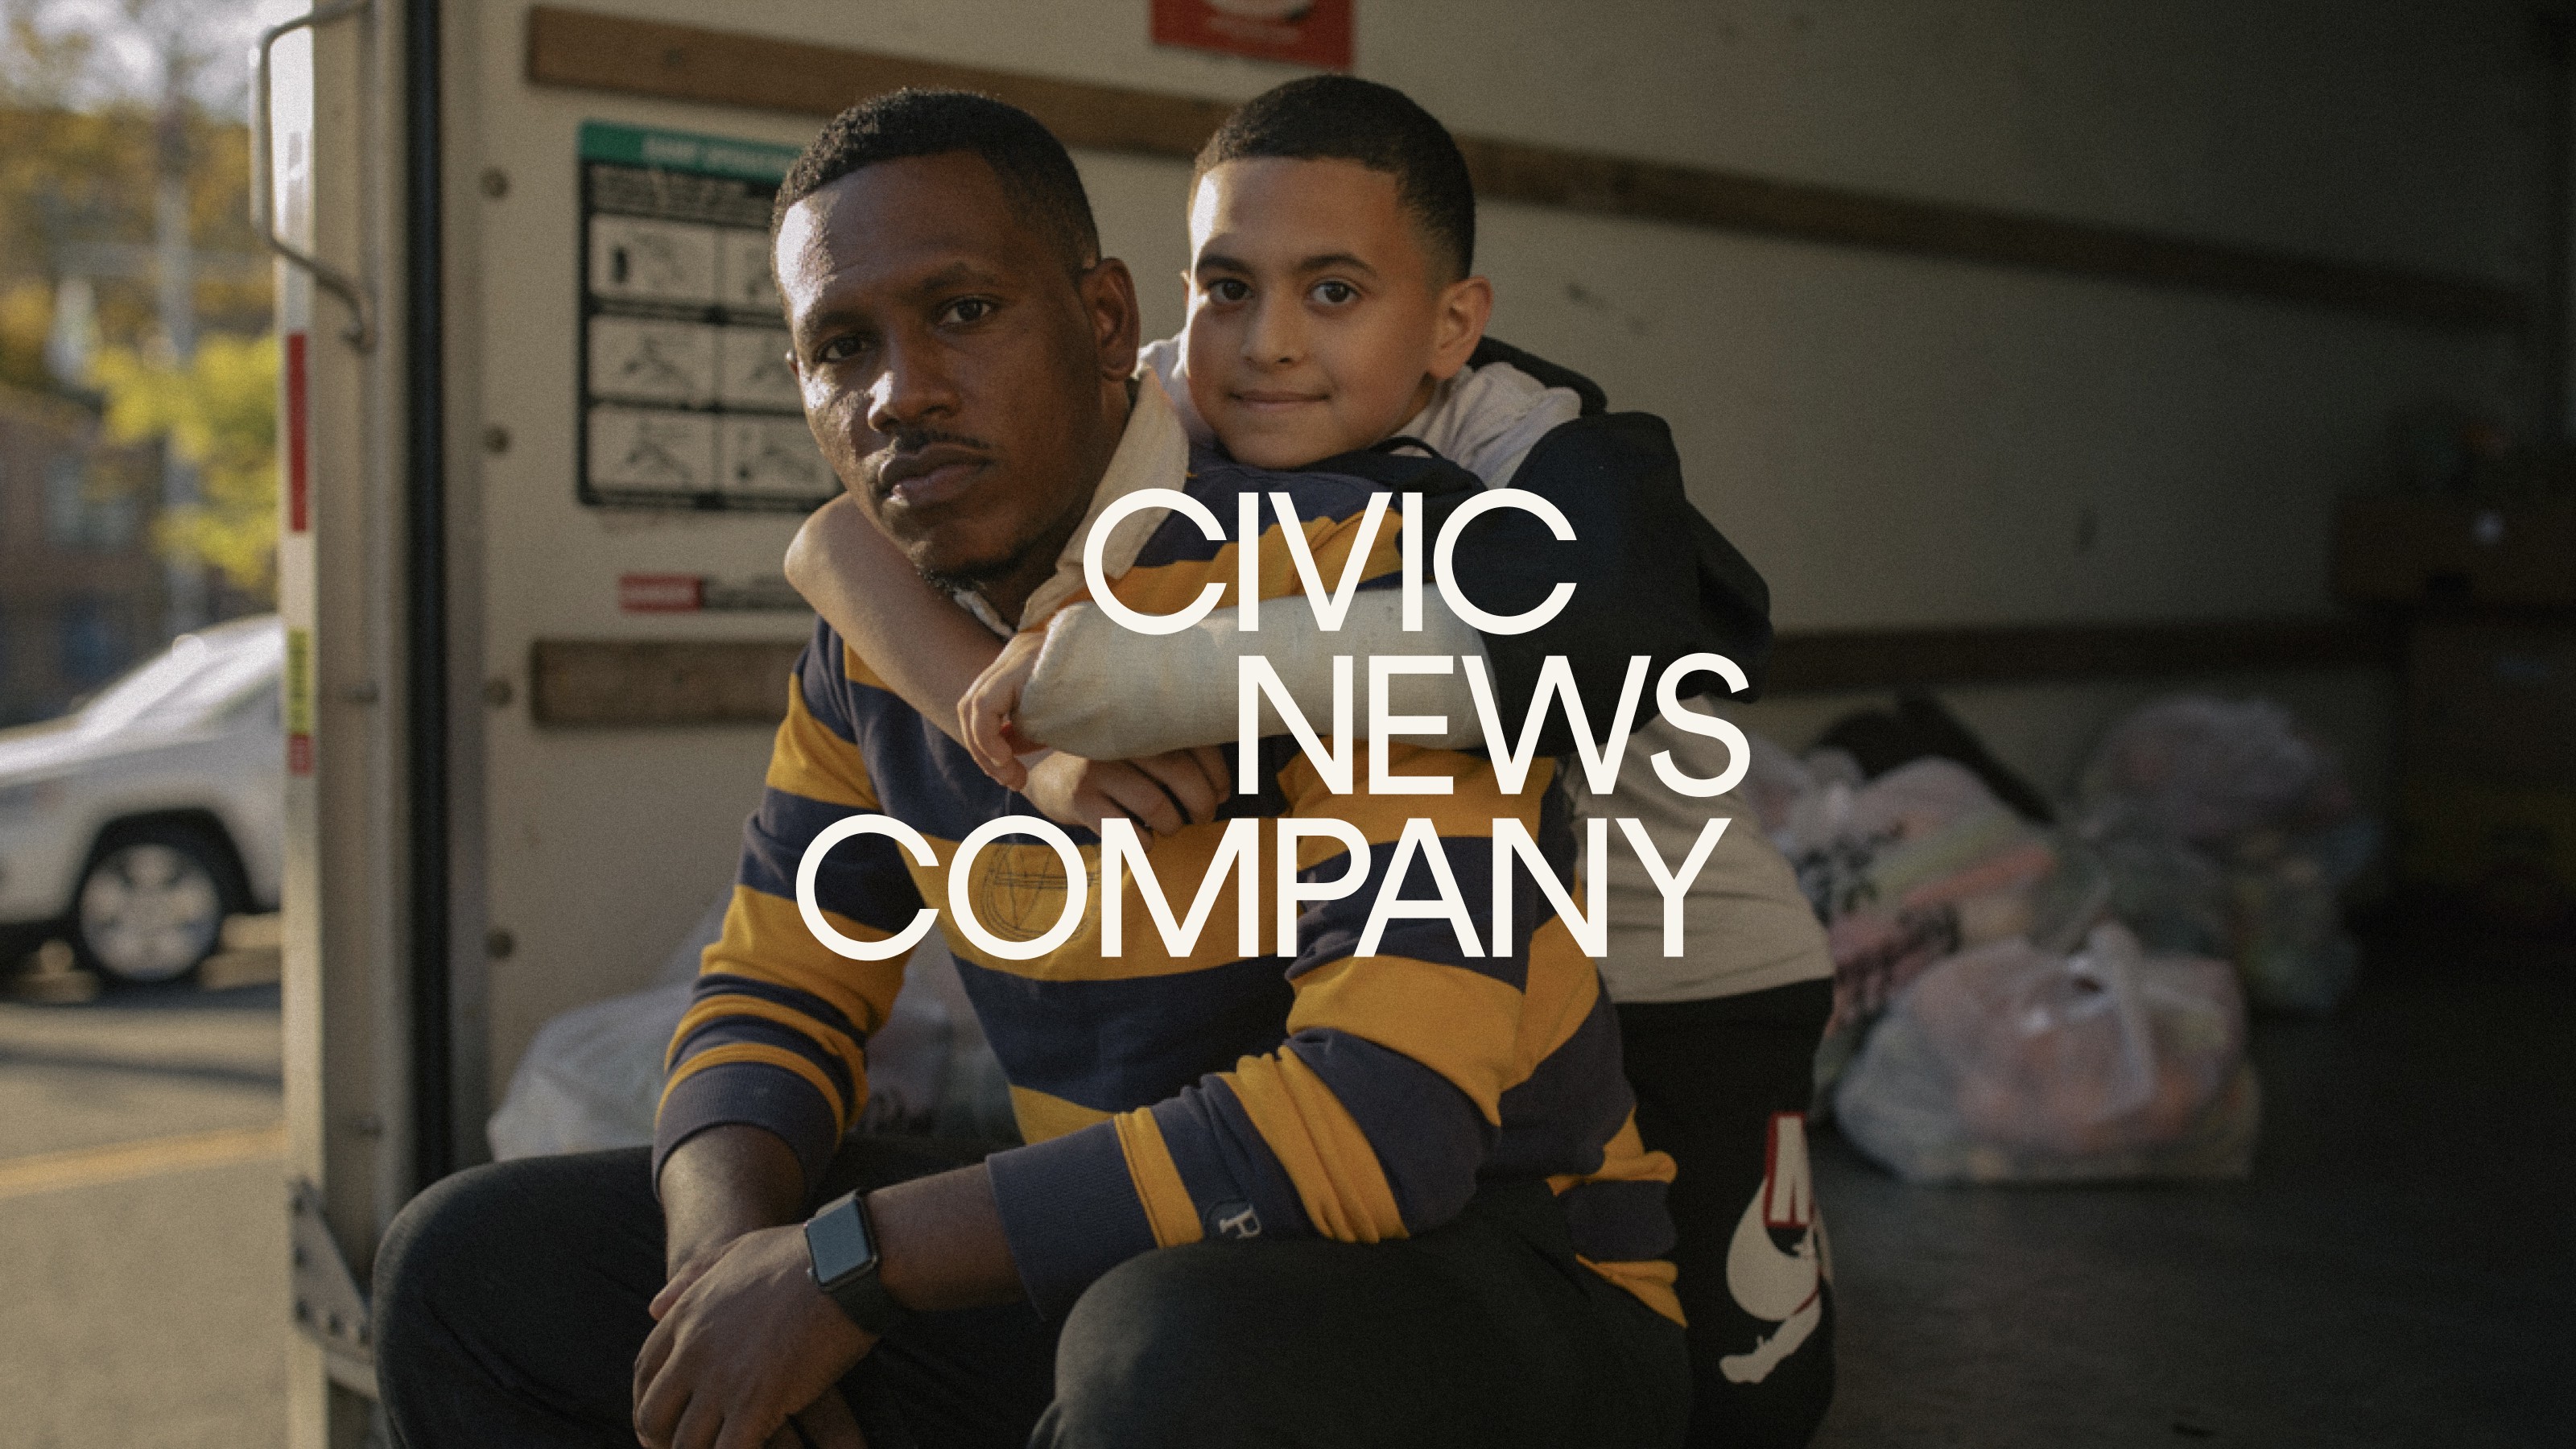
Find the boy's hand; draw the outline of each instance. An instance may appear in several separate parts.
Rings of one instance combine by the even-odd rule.
[[[1011,725],[1046,639],[1044,629],[1033,629],[1014,634],[1004,645],[1001,652],[971,684],[957,706],[961,737],[980,767],[1006,789],[1023,790],[1030,775],[1017,756],[1044,743],[1025,739]]]
[[[1049,818],[1098,832],[1103,819],[1125,817],[1162,836],[1174,833],[1189,824],[1211,822],[1228,791],[1230,776],[1221,749],[1204,746],[1128,761],[1095,761],[1057,751],[1028,769],[1024,796]]]

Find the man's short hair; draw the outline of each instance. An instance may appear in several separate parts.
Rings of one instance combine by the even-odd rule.
[[[1401,203],[1428,242],[1435,272],[1446,269],[1448,282],[1468,276],[1473,266],[1476,201],[1464,158],[1447,128],[1414,101],[1393,87],[1332,73],[1302,78],[1275,87],[1237,108],[1203,146],[1194,163],[1192,189],[1211,170],[1230,161],[1261,158],[1349,160],[1394,177]]]
[[[782,180],[773,209],[772,238],[793,206],[827,186],[872,164],[967,151],[983,159],[995,174],[1013,210],[1059,252],[1068,270],[1077,273],[1091,267],[1100,257],[1096,225],[1080,175],[1060,141],[1030,114],[995,98],[975,92],[904,88],[868,99],[840,113],[810,142]]]

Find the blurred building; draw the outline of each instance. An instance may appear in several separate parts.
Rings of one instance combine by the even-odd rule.
[[[17,724],[52,716],[164,642],[165,573],[149,546],[150,500],[158,499],[159,449],[103,443],[96,412],[72,399],[0,385],[0,724]]]

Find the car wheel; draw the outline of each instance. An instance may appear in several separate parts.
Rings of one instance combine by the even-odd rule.
[[[173,981],[190,973],[215,950],[227,909],[227,860],[201,836],[185,830],[148,829],[110,837],[83,875],[74,910],[74,942],[86,962],[120,983],[145,984]]]

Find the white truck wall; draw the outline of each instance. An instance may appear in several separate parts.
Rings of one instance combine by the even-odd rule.
[[[1482,213],[1481,264],[1498,286],[1497,334],[1595,376],[1618,403],[1671,418],[1698,500],[1770,577],[1783,629],[2229,618],[2324,613],[2331,504],[2379,467],[2393,410],[2433,397],[2502,406],[2517,385],[2507,339],[2287,303],[2122,284],[1499,203]],[[2535,77],[2520,5],[1990,3],[1912,6],[1812,3],[1551,4],[1358,0],[1357,73],[1404,87],[1461,132],[2513,282],[2533,266]],[[651,514],[581,507],[573,496],[577,126],[587,118],[801,144],[814,119],[530,87],[520,4],[451,4],[472,39],[453,53],[451,306],[471,319],[452,405],[461,437],[505,427],[508,449],[458,458],[457,495],[480,506],[482,671],[513,690],[484,720],[486,916],[513,943],[484,986],[494,1094],[535,1026],[567,1005],[639,985],[725,880],[769,747],[764,729],[546,730],[528,721],[526,659],[535,638],[760,638],[802,633],[788,616],[621,615],[616,576],[646,570],[745,576],[775,569],[794,520],[771,514]],[[1030,0],[789,0],[717,11],[681,0],[589,0],[594,10],[1173,93],[1243,99],[1293,71],[1149,45],[1146,0],[1074,6]],[[1177,161],[1080,153],[1109,248],[1135,266],[1155,332],[1177,326],[1186,167]],[[2089,733],[2141,688],[2108,685],[1965,691],[1953,697],[2003,754],[2047,787],[2061,784]],[[2351,671],[2280,681],[2376,773],[2384,681]],[[1846,700],[1757,705],[1747,718],[1796,745]],[[497,199],[471,183],[488,167],[508,181]]]

